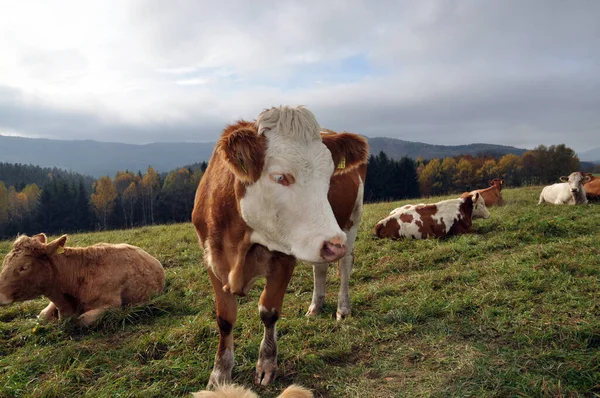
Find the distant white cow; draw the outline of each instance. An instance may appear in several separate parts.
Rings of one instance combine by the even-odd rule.
[[[580,172],[573,172],[567,177],[563,176],[559,178],[563,183],[556,183],[552,185],[544,187],[540,195],[538,205],[545,202],[553,204],[568,204],[572,205],[579,204],[587,204],[586,192],[583,184],[590,181],[590,177],[584,173]]]

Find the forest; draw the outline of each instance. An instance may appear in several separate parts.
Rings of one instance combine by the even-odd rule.
[[[119,171],[113,177],[105,176],[96,180],[91,177],[56,169],[0,163],[0,237],[10,238],[20,233],[34,234],[42,231],[51,234],[71,232],[130,228],[138,226],[189,221],[193,206],[195,190],[208,164],[205,162],[187,166],[162,174],[149,166],[145,172]],[[579,159],[573,150],[562,144],[548,147],[542,145],[519,156],[514,154],[498,155],[491,153],[474,156],[468,155],[426,160],[404,157],[395,161],[382,151],[369,157],[364,198],[367,203],[451,194],[487,187],[489,179],[502,178],[508,187],[557,183],[559,177],[580,168]]]

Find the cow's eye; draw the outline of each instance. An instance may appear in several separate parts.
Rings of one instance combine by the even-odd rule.
[[[294,183],[294,179],[291,175],[287,174],[283,174],[273,173],[269,175],[271,180],[276,183],[284,186],[288,186]]]
[[[28,270],[29,269],[29,265],[24,265],[20,267],[19,270],[20,272],[24,272]]]

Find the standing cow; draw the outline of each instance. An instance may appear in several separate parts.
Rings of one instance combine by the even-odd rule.
[[[568,205],[584,204],[588,203],[584,186],[584,183],[589,182],[591,177],[582,172],[573,172],[568,177],[564,176],[559,177],[562,183],[556,183],[552,185],[544,187],[540,195],[538,205],[545,202],[553,204],[570,204]]]
[[[334,193],[330,190],[331,176],[347,177],[338,181],[347,181],[355,192],[361,192],[368,149],[366,140],[356,134],[321,134],[321,129],[314,116],[307,108],[291,108],[286,106],[267,110],[261,113],[256,122],[240,121],[224,130],[197,190],[192,220],[204,252],[204,258],[216,298],[217,325],[221,334],[209,385],[231,380],[234,358],[232,330],[237,318],[237,295],[243,295],[257,278],[266,276],[266,284],[259,302],[259,314],[265,328],[255,375],[255,383],[266,385],[274,379],[277,367],[276,323],[281,313],[283,299],[297,259],[322,264],[339,260],[349,255],[348,246],[352,224],[358,224],[358,220],[353,218],[362,211],[362,199],[358,200],[358,193],[349,205],[334,211],[329,201],[345,192],[342,186]],[[341,228],[350,227],[347,235]]]
[[[466,192],[461,195],[461,199],[467,197],[476,193],[479,193],[483,198],[485,202],[486,207],[490,207],[496,205],[501,206],[504,204],[501,192],[502,188],[503,188],[504,180],[497,178],[489,181],[490,187],[483,189],[474,190],[470,192]]]

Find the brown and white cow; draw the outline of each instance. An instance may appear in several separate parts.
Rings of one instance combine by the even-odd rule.
[[[461,195],[461,199],[467,197],[476,193],[479,193],[483,198],[485,202],[486,207],[490,207],[495,205],[502,206],[503,204],[503,200],[501,192],[504,182],[505,181],[501,179],[496,178],[489,181],[490,187],[483,189],[474,190],[470,192],[465,192]]]
[[[0,305],[7,305],[15,302],[33,299],[43,295],[50,299],[50,303],[39,315],[40,320],[77,316],[78,323],[84,326],[92,324],[109,308],[145,302],[154,294],[163,290],[165,281],[164,269],[158,260],[138,247],[122,244],[108,244],[102,243],[87,247],[65,247],[67,236],[65,235],[47,244],[46,234],[39,234],[32,237],[21,236],[14,242],[12,250],[5,257],[0,275]]]
[[[557,183],[544,187],[539,198],[538,205],[543,203],[558,204],[567,204],[571,205],[582,204],[588,204],[584,184],[589,181],[591,177],[580,171],[571,173],[569,176],[560,176],[561,183]]]
[[[408,238],[419,239],[438,238],[472,232],[472,218],[488,218],[490,214],[481,195],[476,194],[463,198],[446,200],[433,204],[408,205],[397,209],[390,215],[377,223],[375,227],[375,235],[380,238],[389,238],[393,239]]]
[[[587,200],[600,200],[600,178],[595,177],[590,173],[585,174],[590,177],[590,180],[584,184],[584,188],[586,193]]]
[[[366,140],[356,134],[321,134],[321,129],[313,114],[304,107],[282,107],[264,110],[255,122],[240,121],[224,130],[197,190],[192,220],[204,251],[204,259],[215,293],[220,340],[209,385],[231,380],[234,359],[232,330],[237,318],[237,295],[244,295],[258,277],[266,276],[266,284],[259,302],[259,314],[265,328],[256,368],[255,383],[266,385],[274,379],[277,367],[276,323],[281,313],[283,299],[297,259],[322,264],[339,260],[351,264],[351,254],[347,246],[353,238],[352,224],[357,225],[362,206],[362,186],[368,150]],[[333,210],[329,201],[343,196],[344,201]],[[348,201],[352,191],[357,193]]]

